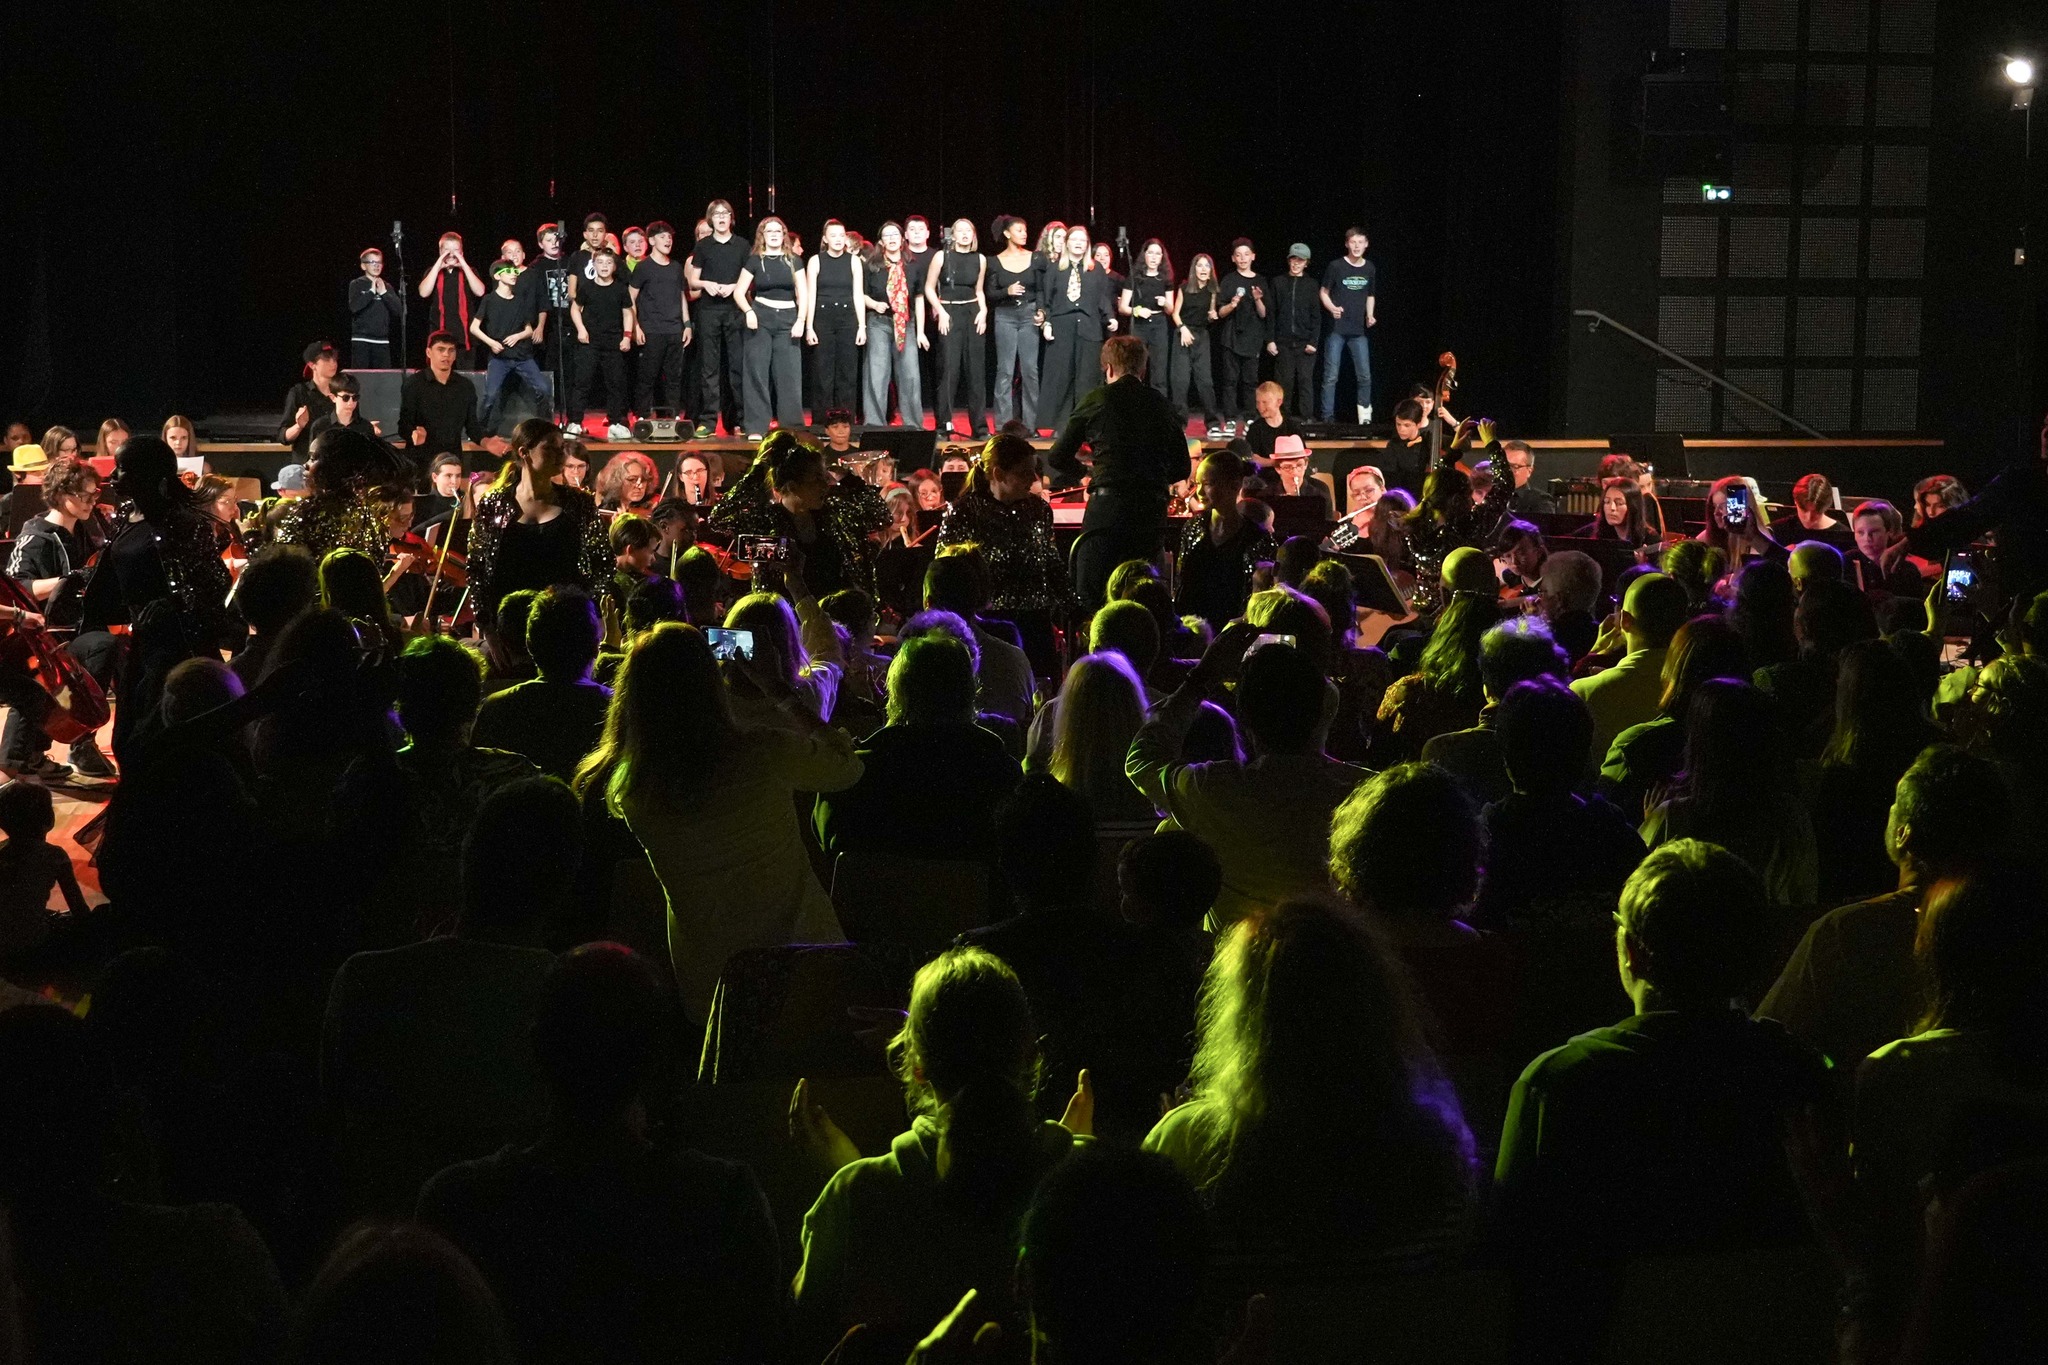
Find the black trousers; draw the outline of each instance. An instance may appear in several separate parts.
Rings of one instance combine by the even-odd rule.
[[[929,405],[935,416],[935,429],[942,439],[954,430],[953,418],[957,390],[964,375],[967,390],[964,401],[970,436],[978,436],[988,429],[986,398],[985,336],[974,331],[975,304],[945,304],[950,329],[939,338],[938,393]]]
[[[1071,415],[1075,402],[1099,383],[1102,337],[1098,321],[1086,315],[1066,314],[1052,318],[1053,336],[1045,345],[1041,365],[1041,413],[1047,426],[1057,434]]]
[[[1319,355],[1310,351],[1306,342],[1284,340],[1277,343],[1278,351],[1274,366],[1274,379],[1283,389],[1282,412],[1302,420],[1313,420],[1317,390],[1316,372]]]
[[[635,409],[644,416],[650,415],[657,406],[672,412],[680,412],[685,350],[681,334],[648,333],[646,344],[639,350]]]
[[[744,320],[736,306],[722,300],[715,303],[706,299],[695,314],[696,340],[702,385],[700,402],[696,415],[699,423],[715,423],[722,414],[729,433],[738,429],[739,404],[743,394],[743,352],[745,333]]]
[[[0,759],[10,768],[33,762],[48,750],[51,740],[39,721],[47,709],[47,697],[24,675],[14,675],[15,679],[7,684],[16,689],[13,693],[0,688],[0,700],[6,700],[9,710],[4,730],[0,732]],[[104,689],[110,685],[121,663],[123,640],[102,629],[80,632],[66,646],[67,651]],[[36,696],[32,698],[18,689],[24,679]],[[0,672],[0,682],[10,676]]]
[[[572,422],[580,420],[589,407],[590,390],[594,377],[601,374],[604,382],[607,418],[611,423],[623,425],[628,414],[630,398],[627,388],[626,356],[614,342],[600,340],[589,344],[578,343],[574,353],[576,367],[572,403],[568,413]]]
[[[1134,558],[1152,563],[1159,556],[1166,509],[1166,496],[1144,497],[1107,491],[1091,494],[1084,516],[1081,535],[1074,548],[1074,586],[1086,610],[1094,611],[1105,603],[1108,580],[1119,565]]]
[[[1205,325],[1190,328],[1193,338],[1192,345],[1182,347],[1176,337],[1171,348],[1172,401],[1183,414],[1189,414],[1188,399],[1192,384],[1205,425],[1212,426],[1218,422],[1218,416],[1210,339]]]
[[[376,341],[351,337],[351,369],[391,368],[393,347],[390,341]]]
[[[1222,351],[1222,381],[1220,398],[1226,416],[1234,418],[1247,418],[1256,412],[1255,393],[1259,380],[1259,358],[1257,354],[1245,356],[1227,348]]]
[[[573,394],[573,375],[564,354],[563,341],[565,333],[573,342],[574,333],[566,311],[550,311],[543,314],[547,323],[546,330],[535,356],[541,367],[553,380],[553,403],[558,412],[566,410],[565,399]]]
[[[1178,342],[1170,318],[1161,316],[1152,318],[1130,320],[1130,335],[1143,342],[1147,349],[1147,383],[1162,395],[1171,398],[1172,351]]]
[[[821,422],[825,410],[840,408],[852,411],[859,388],[861,359],[855,338],[859,320],[851,304],[818,303],[813,326],[818,339],[814,352],[813,405]]]
[[[790,332],[796,316],[795,308],[779,310],[762,305],[755,308],[760,327],[747,330],[744,377],[744,430],[758,437],[768,434],[771,412],[784,430],[796,431],[803,425],[801,342]]]

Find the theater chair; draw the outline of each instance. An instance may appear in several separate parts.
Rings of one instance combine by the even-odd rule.
[[[894,945],[838,944],[793,944],[742,952],[728,960],[712,997],[697,1074],[699,1084],[739,1084],[767,1077],[862,1077],[887,1073],[883,1045],[895,1027],[876,1023],[873,1012],[906,1010],[913,962],[909,952]]]
[[[959,933],[991,923],[999,915],[987,868],[978,862],[925,860],[854,851],[839,854],[833,868],[831,897],[845,935],[855,943],[896,943],[928,956],[946,948]]]
[[[785,1266],[800,1264],[803,1220],[830,1176],[789,1137],[788,1112],[797,1077],[790,1076],[732,1084],[680,1086],[673,1110],[681,1140],[703,1153],[747,1164],[763,1187],[783,1249]],[[894,1138],[909,1127],[902,1082],[889,1074],[858,1077],[812,1078],[811,1092],[864,1155],[886,1154]]]
[[[1627,1264],[1618,1301],[1610,1320],[1604,1365],[1705,1365],[1737,1361],[1750,1365],[1813,1365],[1833,1359],[1837,1279],[1819,1246],[1794,1245],[1695,1255],[1640,1257]]]

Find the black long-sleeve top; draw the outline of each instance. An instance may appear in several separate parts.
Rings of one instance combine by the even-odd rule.
[[[351,337],[372,340],[391,340],[401,316],[402,301],[396,288],[386,282],[385,292],[380,295],[372,292],[370,279],[366,276],[358,276],[349,284],[348,301],[351,318]]]
[[[1078,401],[1067,424],[1046,455],[1056,489],[1078,485],[1085,471],[1076,456],[1083,443],[1091,448],[1093,459],[1091,490],[1157,501],[1163,507],[1171,484],[1189,475],[1188,447],[1181,422],[1169,399],[1137,376],[1126,375],[1089,392]]]
[[[1907,532],[1907,550],[1924,558],[1939,560],[1946,552],[1966,547],[1993,530],[1997,533],[1995,558],[2006,597],[2023,601],[2048,588],[2048,462],[2036,459],[2009,467],[1995,477],[1971,500]]]
[[[968,488],[947,509],[936,539],[940,548],[961,543],[977,546],[988,568],[991,591],[989,606],[1000,611],[1071,609],[1079,605],[1070,586],[1065,557],[1054,540],[1051,507],[1042,497],[1029,496],[1004,504],[990,492]]]
[[[1114,310],[1116,297],[1107,272],[1075,265],[1045,271],[1042,277],[1042,299],[1047,318],[1058,329],[1079,328],[1083,338],[1099,339],[1106,335]],[[1071,278],[1077,274],[1080,280],[1079,299],[1070,299],[1068,294]]]
[[[986,296],[991,309],[1012,308],[1035,310],[1042,305],[1041,292],[1042,258],[1033,253],[1021,271],[1013,271],[1002,265],[999,253],[987,256]],[[1008,293],[1010,287],[1018,282],[1026,287],[1021,295],[1013,296]]]
[[[1269,281],[1268,306],[1272,340],[1283,345],[1290,343],[1314,345],[1320,338],[1322,313],[1319,297],[1320,282],[1304,274],[1298,277],[1287,275],[1276,276]]]
[[[451,372],[449,381],[443,384],[427,369],[409,375],[402,384],[397,432],[393,433],[414,458],[428,464],[441,453],[460,453],[465,439],[480,442],[486,433],[480,420],[477,390],[467,375]],[[422,427],[427,431],[424,445],[411,445],[413,430]]]

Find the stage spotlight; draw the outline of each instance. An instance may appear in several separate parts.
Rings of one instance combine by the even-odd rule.
[[[2032,86],[2035,81],[2036,69],[2032,60],[2022,57],[2012,57],[2004,65],[2004,75],[2013,85],[2023,87]]]

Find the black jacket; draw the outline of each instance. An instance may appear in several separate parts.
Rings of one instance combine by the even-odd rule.
[[[1272,340],[1284,347],[1290,345],[1315,345],[1320,337],[1323,314],[1320,303],[1320,282],[1306,274],[1296,277],[1283,274],[1271,278],[1268,283],[1268,309]]]
[[[1046,269],[1041,276],[1045,313],[1057,331],[1063,333],[1075,328],[1083,339],[1099,340],[1106,336],[1121,286],[1120,278],[1099,269],[1080,270],[1079,300],[1068,299],[1071,269]]]
[[[1076,455],[1084,443],[1091,448],[1093,460],[1092,490],[1165,505],[1170,484],[1189,476],[1188,444],[1171,400],[1137,376],[1125,375],[1082,396],[1046,457],[1056,489],[1076,486],[1085,472]]]
[[[386,292],[381,295],[373,294],[368,276],[359,276],[349,284],[348,301],[351,317],[351,338],[391,340],[401,317],[402,301],[395,286],[386,281]]]

